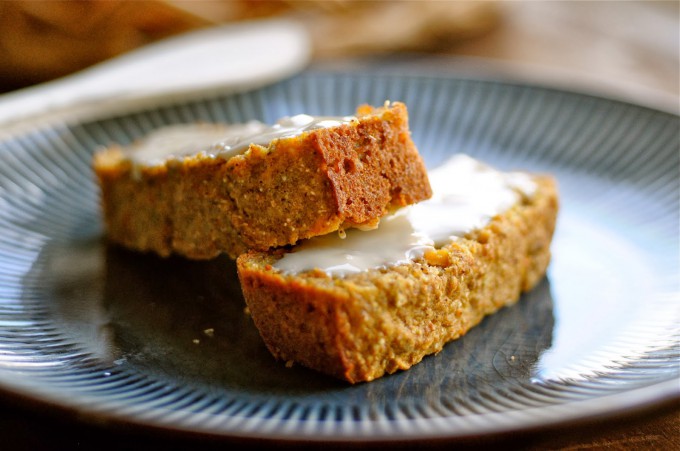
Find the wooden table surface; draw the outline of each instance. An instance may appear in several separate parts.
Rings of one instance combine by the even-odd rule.
[[[674,106],[677,112],[680,90],[680,33],[679,28],[680,2],[601,1],[597,2],[511,2],[501,5],[503,21],[494,31],[481,38],[462,43],[450,50],[456,54],[489,58],[535,68],[539,73],[543,70],[561,79],[571,79],[575,82],[586,81],[605,89],[610,88],[642,101],[661,101]]]

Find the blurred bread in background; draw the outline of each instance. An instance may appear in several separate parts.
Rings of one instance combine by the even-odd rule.
[[[301,21],[309,30],[315,57],[320,58],[351,54],[408,50],[437,50],[454,42],[479,36],[494,28],[500,18],[495,3],[467,1],[457,2],[425,1],[396,2],[384,1],[318,0],[310,1],[284,0],[222,0],[204,1],[170,0],[131,1],[117,0],[55,0],[51,1],[0,1],[0,81],[0,90],[6,91],[38,83],[66,75],[125,52],[166,37],[208,26],[264,17],[288,17]]]
[[[65,75],[161,38],[206,25],[206,21],[162,2],[93,1],[79,0],[75,1],[0,1],[0,59],[4,64],[0,65],[0,84],[7,90],[37,83]]]
[[[439,2],[435,1],[417,2],[368,2],[364,3],[337,1],[325,3],[326,6],[338,4],[337,10],[327,14],[319,14],[316,18],[314,12],[309,12],[308,24],[315,40],[314,47],[319,57],[326,57],[341,53],[423,50],[432,51],[447,49],[454,43],[482,36],[496,26],[500,18],[494,2]]]
[[[0,92],[31,85],[66,75],[160,39],[200,28],[261,18],[286,17],[300,22],[309,32],[314,61],[332,62],[348,60],[340,58],[410,51],[467,57],[467,64],[473,65],[491,61],[502,63],[494,68],[482,67],[481,71],[509,70],[526,80],[541,80],[577,89],[592,89],[646,104],[676,111],[680,92],[679,1],[549,2],[456,1],[452,0],[141,0],[0,1]],[[461,58],[454,67],[460,71],[465,63]]]

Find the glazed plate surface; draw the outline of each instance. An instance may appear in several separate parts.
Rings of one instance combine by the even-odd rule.
[[[679,167],[677,116],[613,100],[528,85],[437,76],[311,72],[253,91],[149,108],[90,122],[42,127],[0,143],[0,389],[66,409],[142,426],[226,436],[317,441],[380,441],[459,437],[531,428],[618,414],[678,397],[680,304],[678,294]],[[127,143],[162,125],[200,121],[240,122],[255,119],[270,123],[292,114],[347,115],[362,103],[381,105],[385,100],[400,100],[408,105],[413,138],[430,169],[454,153],[463,152],[501,169],[522,169],[555,174],[561,190],[561,208],[548,275],[535,290],[411,369],[365,384],[349,385],[297,366],[288,369],[269,355],[245,310],[233,263],[224,257],[206,263],[136,254],[105,244],[91,162],[93,151],[108,143]]]

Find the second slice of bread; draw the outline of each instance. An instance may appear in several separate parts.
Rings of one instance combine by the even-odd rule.
[[[265,146],[253,144],[242,154],[226,159],[198,153],[181,159],[171,159],[160,164],[137,165],[128,157],[131,150],[114,146],[95,155],[94,168],[100,184],[102,204],[108,239],[135,250],[152,251],[164,256],[174,253],[197,259],[206,259],[225,253],[234,258],[249,249],[262,250],[294,243],[299,240],[355,226],[373,226],[391,210],[429,198],[431,193],[425,166],[410,136],[407,109],[401,102],[378,108],[363,106],[357,110],[357,120],[347,124],[307,131],[295,136],[276,139]]]

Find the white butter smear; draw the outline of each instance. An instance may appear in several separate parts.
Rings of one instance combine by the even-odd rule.
[[[344,239],[336,234],[331,234],[306,240],[276,262],[274,267],[286,273],[297,273],[317,268],[332,276],[342,276],[377,268],[386,268],[419,259],[427,252],[459,238],[476,229],[483,228],[493,217],[506,211],[524,196],[532,196],[536,188],[535,183],[528,174],[516,172],[500,172],[464,154],[456,154],[428,175],[434,195],[429,200],[401,209],[395,213],[382,219],[377,229],[367,231],[348,229]]]
[[[235,124],[186,124],[169,126],[153,131],[142,140],[127,148],[124,155],[135,164],[152,165],[163,164],[169,160],[202,154],[209,157],[230,158],[247,150],[251,144],[266,146],[273,140],[295,136],[315,129],[328,128],[356,122],[357,118],[353,116],[338,117],[301,115],[285,117],[270,126],[257,121]]]

